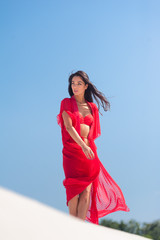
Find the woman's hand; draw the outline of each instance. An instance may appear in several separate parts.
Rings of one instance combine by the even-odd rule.
[[[95,158],[94,154],[92,150],[89,146],[85,145],[84,146],[83,144],[82,149],[87,158],[90,159],[90,160]]]

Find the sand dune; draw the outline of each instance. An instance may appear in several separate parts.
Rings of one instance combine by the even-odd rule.
[[[63,239],[75,240],[90,239],[95,240],[99,239],[118,240],[143,240],[148,239],[139,236],[108,228],[102,226],[84,222],[77,218],[71,216],[39,202],[24,196],[8,190],[1,187],[0,190],[0,239],[3,240],[51,240],[65,240]]]

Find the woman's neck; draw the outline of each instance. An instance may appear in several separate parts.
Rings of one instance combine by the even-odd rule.
[[[83,96],[81,95],[75,96],[74,94],[75,100],[79,103],[85,103],[86,102],[84,96],[83,94]]]

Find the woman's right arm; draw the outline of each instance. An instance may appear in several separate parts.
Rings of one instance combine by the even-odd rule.
[[[63,111],[62,113],[62,117],[64,122],[65,127],[67,131],[74,140],[79,146],[81,146],[82,149],[88,159],[92,159],[94,158],[94,154],[91,148],[85,144],[85,143],[81,138],[74,127],[72,125],[72,119],[70,117],[67,113],[68,112]]]

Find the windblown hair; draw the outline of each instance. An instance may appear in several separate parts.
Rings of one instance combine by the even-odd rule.
[[[110,104],[108,100],[106,98],[102,92],[98,91],[98,90],[95,86],[89,79],[88,75],[83,71],[78,71],[74,73],[73,73],[69,76],[68,83],[69,81],[68,90],[70,96],[74,95],[71,87],[72,79],[74,76],[78,76],[84,81],[85,85],[88,84],[88,88],[85,91],[84,98],[89,102],[93,102],[93,96],[96,101],[98,105],[98,110],[100,110],[100,102],[105,112],[106,111],[110,110]]]

